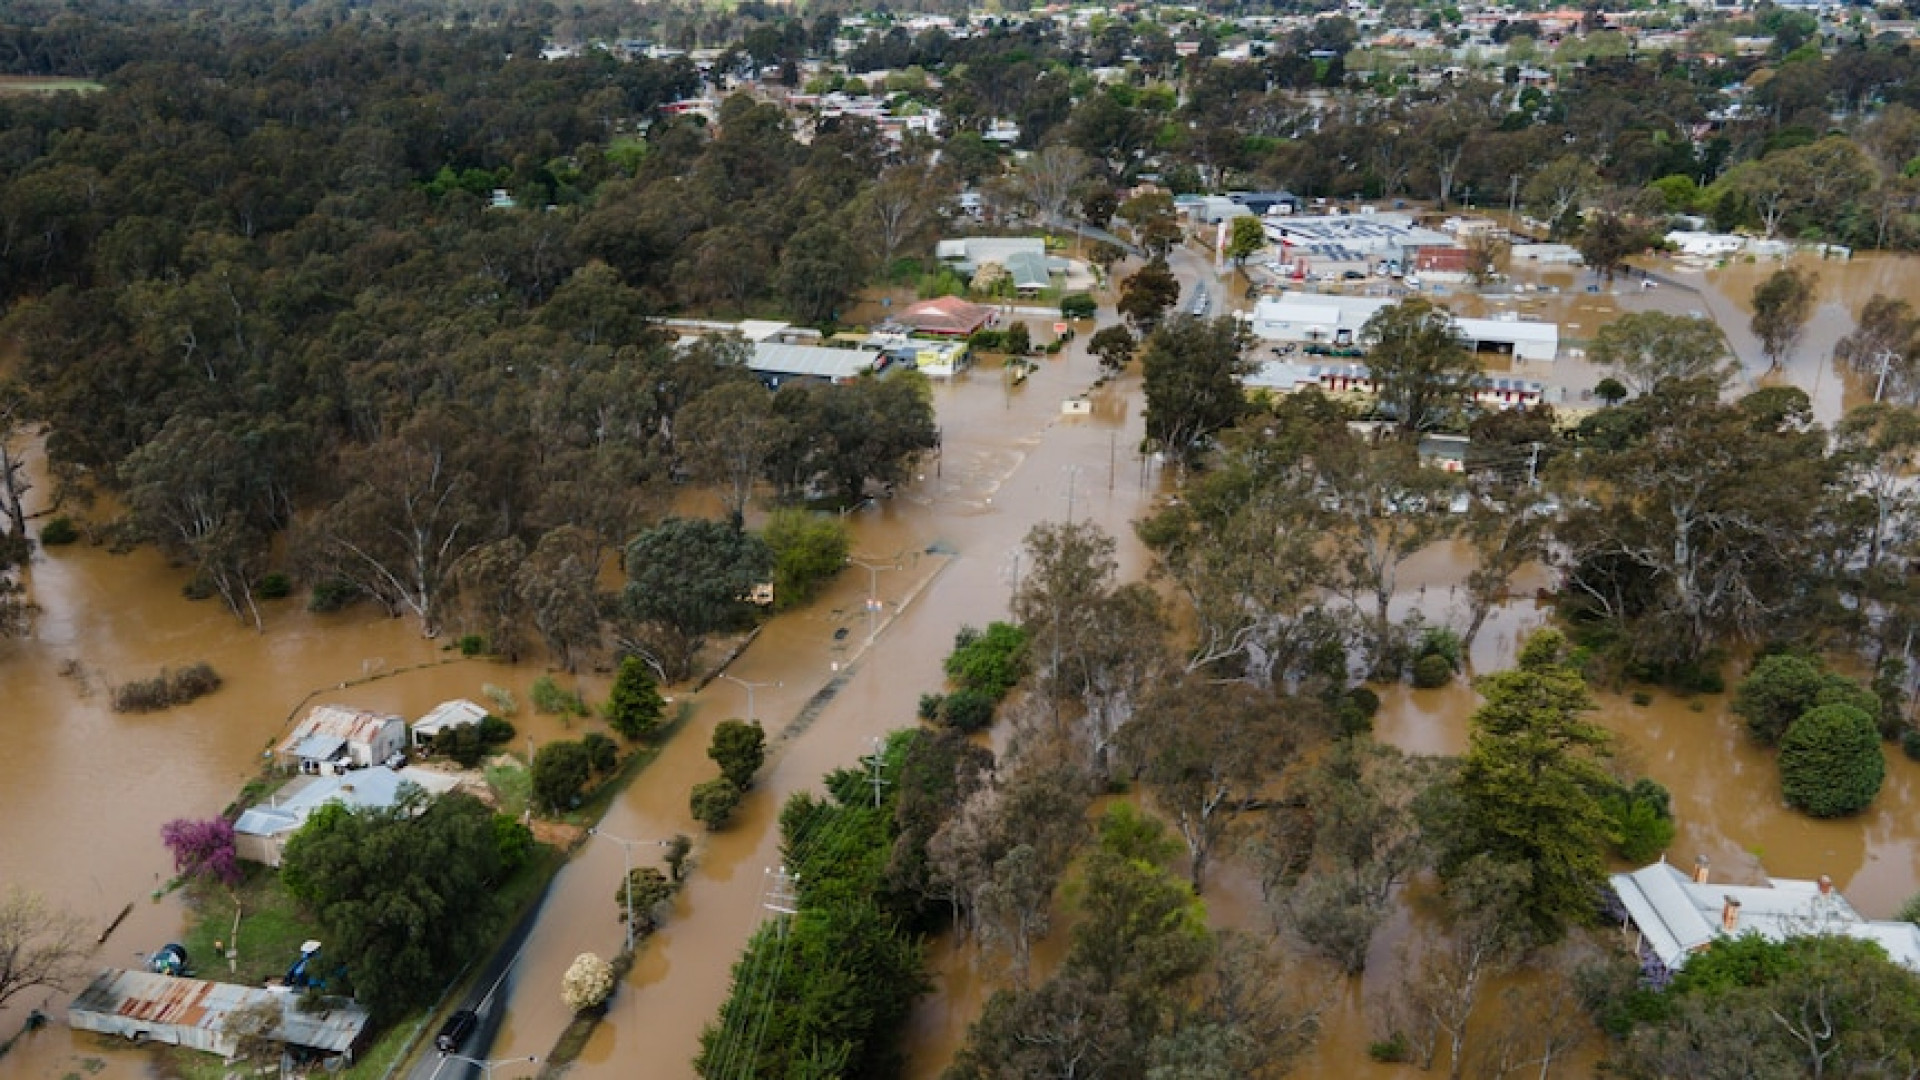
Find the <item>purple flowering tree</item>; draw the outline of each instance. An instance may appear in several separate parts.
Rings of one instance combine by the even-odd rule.
[[[176,869],[182,878],[211,880],[227,886],[237,885],[242,876],[235,849],[235,836],[232,823],[221,817],[206,820],[176,819],[163,825],[161,831],[163,841],[173,855]]]

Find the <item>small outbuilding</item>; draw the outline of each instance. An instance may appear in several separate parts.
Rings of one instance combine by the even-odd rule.
[[[368,1029],[368,1011],[346,998],[322,998],[316,1010],[302,995],[283,990],[264,989],[122,969],[108,969],[100,973],[69,1005],[68,1016],[70,1027],[145,1042],[182,1046],[231,1058],[238,1055],[243,1038],[257,1035],[290,1048],[351,1061]],[[277,1017],[269,1029],[258,1033],[245,1030],[253,1016]]]
[[[488,714],[485,708],[467,699],[455,699],[441,703],[413,724],[411,730],[413,746],[422,749],[430,747],[440,732],[448,729],[479,724]]]

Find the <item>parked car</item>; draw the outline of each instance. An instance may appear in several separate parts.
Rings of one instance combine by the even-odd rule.
[[[477,1025],[477,1014],[471,1010],[459,1010],[452,1014],[442,1026],[435,1038],[435,1046],[442,1054],[456,1052],[474,1030]]]

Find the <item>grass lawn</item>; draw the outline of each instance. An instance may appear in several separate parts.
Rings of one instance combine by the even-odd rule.
[[[281,977],[298,958],[302,942],[322,937],[318,926],[303,915],[296,900],[284,890],[277,871],[263,866],[248,865],[246,878],[232,895],[224,890],[202,888],[192,902],[196,918],[183,940],[196,975],[214,980],[258,986]],[[233,938],[236,897],[240,916],[235,969],[230,967],[215,942],[227,945]]]
[[[51,76],[34,76],[0,75],[0,94],[13,93],[49,93],[62,91],[95,92],[105,89],[103,84],[89,79]]]

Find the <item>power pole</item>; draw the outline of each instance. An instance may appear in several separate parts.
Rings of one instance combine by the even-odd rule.
[[[789,917],[797,913],[797,875],[791,874],[783,864],[775,870],[769,871],[771,877],[761,906],[774,915],[777,926],[783,936]]]
[[[880,739],[876,737],[872,740],[873,752],[868,759],[869,771],[868,784],[873,788],[873,804],[876,809],[880,806],[882,790],[888,782],[882,774],[883,764]]]
[[[1537,466],[1541,448],[1541,443],[1535,442],[1530,445],[1528,464],[1527,483],[1529,487],[1537,486]]]

